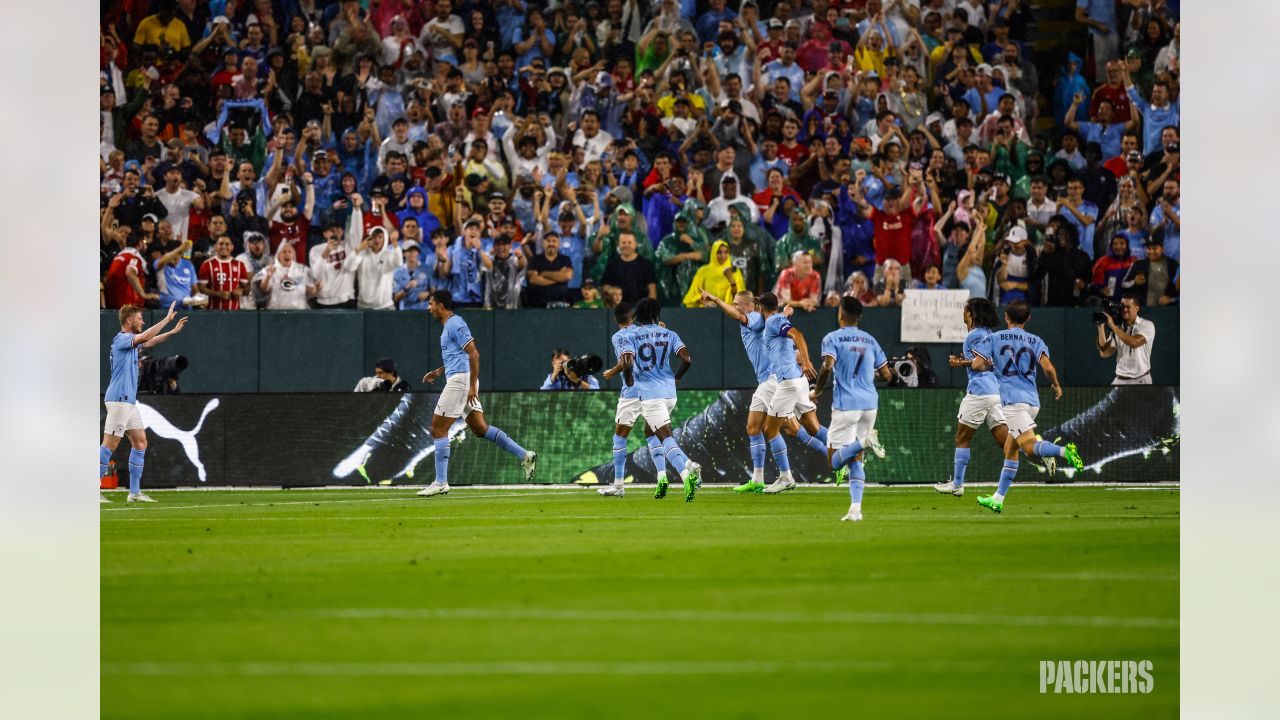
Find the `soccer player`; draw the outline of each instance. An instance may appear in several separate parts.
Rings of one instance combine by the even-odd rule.
[[[747,431],[753,468],[750,480],[733,488],[738,493],[761,493],[765,490],[764,477],[766,450],[763,429],[768,405],[777,387],[777,379],[770,367],[763,339],[764,319],[758,310],[759,302],[749,290],[736,294],[732,305],[702,290],[702,300],[714,302],[727,315],[741,324],[740,331],[743,345],[757,378],[758,386],[752,397],[747,420]],[[791,426],[800,441],[821,452],[826,453],[827,429],[817,421],[816,407],[797,420],[789,417],[784,427]],[[848,470],[842,469],[837,472],[837,485],[841,483]],[[788,306],[780,312],[787,318],[791,317],[792,308]]]
[[[630,332],[631,348],[622,356],[624,384],[636,386],[641,402],[641,416],[660,441],[665,458],[679,474],[684,486],[686,502],[691,502],[700,484],[700,465],[688,459],[673,437],[670,425],[670,413],[676,405],[676,385],[692,364],[689,352],[677,334],[659,323],[661,307],[655,299],[643,298],[636,304],[635,323]],[[665,498],[668,487],[667,473],[663,472],[657,478],[656,500]],[[670,359],[673,355],[680,358],[682,365],[673,375]]]
[[[791,474],[786,445],[779,432],[788,416],[803,416],[814,411],[816,406],[810,401],[807,379],[816,376],[803,335],[778,308],[777,296],[770,291],[760,295],[759,304],[764,323],[762,335],[770,367],[778,385],[768,403],[764,425],[764,437],[779,468],[779,478],[762,492],[769,494],[775,494],[794,488],[795,482]]]
[[[426,497],[449,493],[448,466],[451,451],[448,431],[457,418],[463,417],[474,435],[489,440],[522,461],[526,482],[533,480],[536,471],[537,453],[524,449],[499,428],[487,424],[478,396],[479,354],[467,323],[454,313],[451,292],[437,289],[429,298],[427,311],[443,326],[441,340],[442,366],[427,373],[422,380],[430,385],[443,374],[448,378],[432,416],[431,430],[434,441],[436,478],[432,484],[417,494]]]
[[[949,356],[950,367],[967,367],[968,379],[967,391],[958,412],[954,457],[954,471],[951,481],[938,483],[933,486],[937,492],[962,497],[965,473],[970,456],[970,442],[977,429],[985,423],[999,447],[1004,448],[1009,433],[1001,407],[999,382],[992,370],[978,371],[968,364],[974,359],[974,351],[996,328],[999,321],[996,306],[986,298],[973,298],[967,301],[963,309],[963,320],[969,332],[964,342],[961,356]]]
[[[1056,401],[1062,397],[1062,389],[1046,346],[1041,338],[1026,331],[1024,327],[1030,318],[1029,304],[1022,300],[1015,300],[1006,307],[1005,318],[1008,329],[990,333],[973,351],[975,357],[967,364],[977,370],[995,370],[998,379],[1002,409],[1008,429],[1004,450],[1004,463],[996,492],[989,496],[980,496],[977,503],[997,513],[1002,513],[1003,503],[1019,467],[1018,452],[1020,448],[1028,457],[1043,457],[1052,475],[1058,457],[1064,458],[1079,470],[1083,470],[1083,463],[1073,442],[1063,447],[1036,438],[1035,419],[1039,409],[1039,398],[1036,383],[1036,364],[1040,366],[1049,377]]]
[[[613,442],[614,481],[612,485],[596,490],[601,496],[620,497],[624,496],[627,437],[641,413],[641,401],[637,386],[624,384],[620,394],[615,415],[615,431]],[[633,317],[633,310],[630,304],[621,301],[614,308],[615,319],[620,328],[612,337],[612,345],[618,361],[615,365],[602,373],[602,378],[609,379],[624,371],[623,356],[634,355],[630,340]],[[654,463],[656,477],[663,480],[666,476],[666,465],[662,445],[650,426],[646,423],[645,435],[650,455]]]
[[[877,375],[886,382],[893,378],[885,353],[875,338],[857,327],[862,313],[862,304],[856,297],[843,297],[837,318],[840,328],[824,336],[821,346],[823,362],[812,396],[815,400],[833,374],[835,379],[832,401],[832,415],[828,444],[828,459],[833,469],[849,467],[850,509],[841,521],[862,521],[861,502],[866,480],[862,459],[864,446],[881,458],[885,455],[874,426],[878,410],[878,392],[874,383]]]
[[[127,435],[131,446],[128,463],[130,476],[127,502],[155,502],[140,490],[147,442],[146,431],[137,406],[137,386],[139,370],[138,346],[149,348],[161,344],[184,328],[188,318],[182,317],[169,332],[161,333],[162,329],[174,319],[176,303],[171,303],[168,313],[160,322],[144,331],[143,308],[126,304],[119,311],[121,330],[112,340],[109,351],[110,379],[104,400],[107,412],[102,443],[100,447],[100,478],[107,474],[111,457],[123,437]],[[110,502],[100,492],[100,503]]]

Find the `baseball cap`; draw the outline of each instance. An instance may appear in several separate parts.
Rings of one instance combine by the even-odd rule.
[[[472,226],[474,225],[483,227],[481,221],[475,218],[471,218],[464,223],[464,228]]]
[[[214,17],[211,22],[212,25],[225,24],[230,25],[230,20],[224,15],[219,15],[221,16]]]
[[[245,243],[254,242],[265,242],[266,238],[262,233],[254,231],[246,231],[243,236]]]
[[[413,251],[421,252],[420,246],[418,242],[411,240],[407,240],[402,243],[402,252],[406,252]]]
[[[1012,243],[1026,242],[1028,239],[1027,231],[1020,225],[1016,225],[1011,228],[1006,236],[1006,240]]]
[[[141,221],[145,222],[149,220],[150,222],[154,223],[158,222],[158,217],[154,214],[149,213],[142,216]]]
[[[992,66],[986,63],[980,63],[976,68],[976,73],[982,75],[991,75],[993,71]]]
[[[328,152],[323,149],[317,149],[312,155],[312,159],[329,159]]]
[[[482,107],[477,107],[471,112],[471,117],[474,118],[479,115],[487,113],[487,109]]]
[[[925,124],[927,125],[931,124],[935,122],[943,122],[943,115],[939,112],[933,112],[927,116]]]
[[[501,200],[505,202],[506,198],[505,194],[500,191],[493,191],[488,196],[487,200],[491,201],[496,200]]]
[[[766,24],[769,29],[780,29],[784,27],[784,22],[777,18],[770,18]]]
[[[1003,182],[1007,185],[1010,184],[1010,180],[1009,176],[1003,173],[995,173],[992,179],[993,182]]]

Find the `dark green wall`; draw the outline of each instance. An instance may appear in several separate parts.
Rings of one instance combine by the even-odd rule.
[[[184,332],[156,350],[157,355],[184,354],[191,362],[181,381],[185,392],[249,393],[350,391],[360,377],[372,374],[372,364],[381,356],[395,357],[402,375],[417,388],[424,373],[439,365],[439,325],[425,312],[330,311],[262,312],[194,312]],[[515,311],[463,310],[481,355],[481,386],[495,390],[537,389],[549,371],[551,350],[562,346],[574,354],[595,353],[613,363],[609,339],[616,328],[607,310],[527,310]],[[716,310],[668,309],[663,310],[663,321],[684,339],[695,362],[681,386],[695,390],[754,386],[754,378],[743,349],[737,324]],[[1108,385],[1113,378],[1114,359],[1100,359],[1094,346],[1095,331],[1090,309],[1036,308],[1027,329],[1044,337],[1064,385]],[[1179,385],[1179,317],[1177,307],[1145,308],[1141,314],[1157,326],[1153,356],[1153,378],[1158,384]],[[892,309],[867,310],[861,326],[878,339],[891,357],[901,355],[906,346],[899,341],[899,311]],[[822,336],[836,327],[835,310],[824,309],[809,313],[796,313],[792,322],[805,334],[813,362],[817,363]],[[946,355],[960,351],[957,344],[930,344],[934,365],[943,386],[963,387],[964,372],[947,367]],[[101,356],[100,389],[105,392],[109,374],[106,357],[107,344],[119,328],[115,312],[101,314]],[[148,325],[164,317],[161,311],[147,311]],[[618,387],[617,379],[605,387]]]

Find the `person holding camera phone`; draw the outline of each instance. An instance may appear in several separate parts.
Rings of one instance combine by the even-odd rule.
[[[1094,313],[1094,320],[1097,325],[1097,347],[1101,358],[1117,356],[1115,375],[1112,385],[1152,385],[1150,358],[1156,330],[1152,322],[1138,316],[1140,304],[1138,296],[1132,292],[1125,292],[1118,308],[1110,307],[1104,312]]]

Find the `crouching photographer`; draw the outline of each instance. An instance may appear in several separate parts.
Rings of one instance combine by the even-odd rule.
[[[188,366],[188,359],[181,354],[164,357],[143,356],[140,360],[137,390],[139,394],[152,394],[163,395],[180,393],[179,376]]]
[[[1096,342],[1101,358],[1117,356],[1114,385],[1152,384],[1150,358],[1156,331],[1153,323],[1138,316],[1139,304],[1137,295],[1130,292],[1124,294],[1119,305],[1107,305],[1102,312],[1094,313],[1093,318],[1098,330]]]
[[[572,358],[566,349],[556,348],[552,355],[552,371],[541,386],[540,390],[599,390],[599,380],[592,374],[601,371],[604,362],[599,356],[587,354]]]

